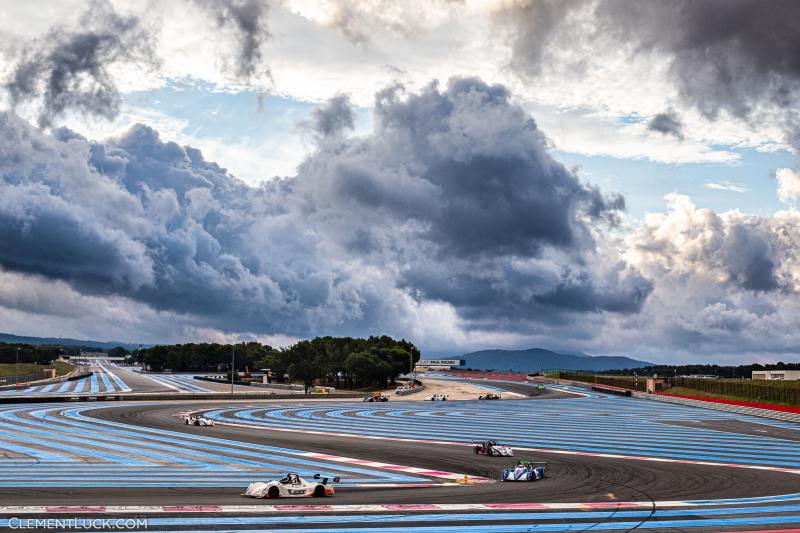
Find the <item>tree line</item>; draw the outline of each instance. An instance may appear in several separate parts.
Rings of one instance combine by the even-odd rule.
[[[239,371],[247,368],[252,371],[268,368],[278,381],[283,381],[286,374],[291,381],[303,383],[307,392],[314,382],[339,388],[384,387],[390,384],[402,373],[406,372],[420,357],[420,352],[413,343],[405,340],[396,340],[387,336],[372,336],[366,339],[327,336],[301,341],[287,348],[277,349],[255,342],[226,345],[209,343],[156,346],[140,350],[135,355],[147,368],[156,371],[221,371],[231,369],[231,350],[235,348],[235,369]]]
[[[27,344],[5,343],[0,343],[0,362],[5,364],[17,362],[17,351],[19,348],[19,362],[22,364],[39,364],[46,365],[51,363],[57,359],[63,353],[68,353],[63,347],[46,345],[40,346],[36,346]]]

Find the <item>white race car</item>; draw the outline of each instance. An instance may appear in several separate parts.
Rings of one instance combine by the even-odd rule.
[[[214,426],[214,421],[211,419],[201,415],[187,415],[183,417],[186,425],[204,426]]]
[[[314,474],[314,481],[308,481],[302,478],[297,473],[289,473],[285,477],[278,481],[258,482],[251,483],[243,495],[256,498],[303,497],[321,497],[334,495],[334,487],[328,484],[329,478],[321,478],[320,474]],[[339,483],[339,478],[335,477],[331,480],[335,483]]]
[[[430,396],[424,398],[425,401],[447,401],[448,398],[447,395],[437,393]]]
[[[545,469],[546,463],[541,462],[520,460],[514,468],[508,469],[504,469],[502,477],[502,481],[536,481],[545,478]]]

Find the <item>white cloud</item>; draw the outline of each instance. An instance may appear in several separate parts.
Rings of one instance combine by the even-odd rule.
[[[714,147],[706,140],[695,140],[691,135],[683,140],[649,131],[643,121],[632,123],[621,123],[618,116],[585,110],[557,110],[551,107],[529,105],[525,107],[536,117],[536,121],[557,149],[566,152],[592,156],[606,156],[621,159],[645,159],[656,162],[668,164],[702,163],[725,164],[738,164],[740,157],[736,152]]]
[[[794,205],[800,195],[800,174],[792,169],[786,168],[782,168],[777,170],[775,174],[778,184],[777,193],[781,202]]]
[[[704,185],[705,188],[713,190],[719,190],[733,192],[738,193],[742,193],[747,192],[747,188],[744,185],[727,181],[725,181],[720,183],[716,182],[706,182]]]

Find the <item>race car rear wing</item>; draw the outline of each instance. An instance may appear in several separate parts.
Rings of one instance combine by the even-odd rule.
[[[341,478],[337,476],[332,478],[332,482],[335,483],[339,483]],[[322,484],[325,485],[327,484],[329,479],[328,477],[324,477],[323,479],[322,477]],[[314,479],[320,479],[322,475],[318,474],[314,474]]]
[[[532,467],[538,465],[544,465],[548,464],[548,463],[544,461],[522,460],[518,460],[517,465],[520,466],[527,466]]]

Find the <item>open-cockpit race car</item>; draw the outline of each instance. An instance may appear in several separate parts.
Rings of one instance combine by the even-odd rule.
[[[535,481],[544,478],[545,474],[545,467],[546,463],[533,461],[520,460],[513,469],[503,469],[502,481]]]
[[[196,415],[190,414],[183,417],[185,425],[206,426],[214,426],[214,422],[213,420],[202,415]]]
[[[479,455],[492,456],[505,456],[510,457],[515,455],[511,447],[499,445],[496,441],[484,441],[482,442],[474,442],[473,444],[474,452]]]
[[[322,497],[334,495],[334,487],[328,484],[329,478],[320,476],[320,474],[315,474],[312,481],[305,480],[295,473],[289,473],[283,479],[264,482],[256,482],[250,483],[246,491],[243,495],[256,498],[307,497]],[[334,477],[331,482],[338,483],[339,477]]]
[[[389,401],[389,398],[381,393],[376,392],[368,396],[363,399],[363,402],[385,402]]]
[[[479,400],[497,400],[501,399],[501,396],[497,394],[493,393],[486,393],[488,394],[481,395],[479,396]]]
[[[436,393],[432,395],[424,398],[424,401],[446,401],[448,400],[448,396],[443,394]]]

